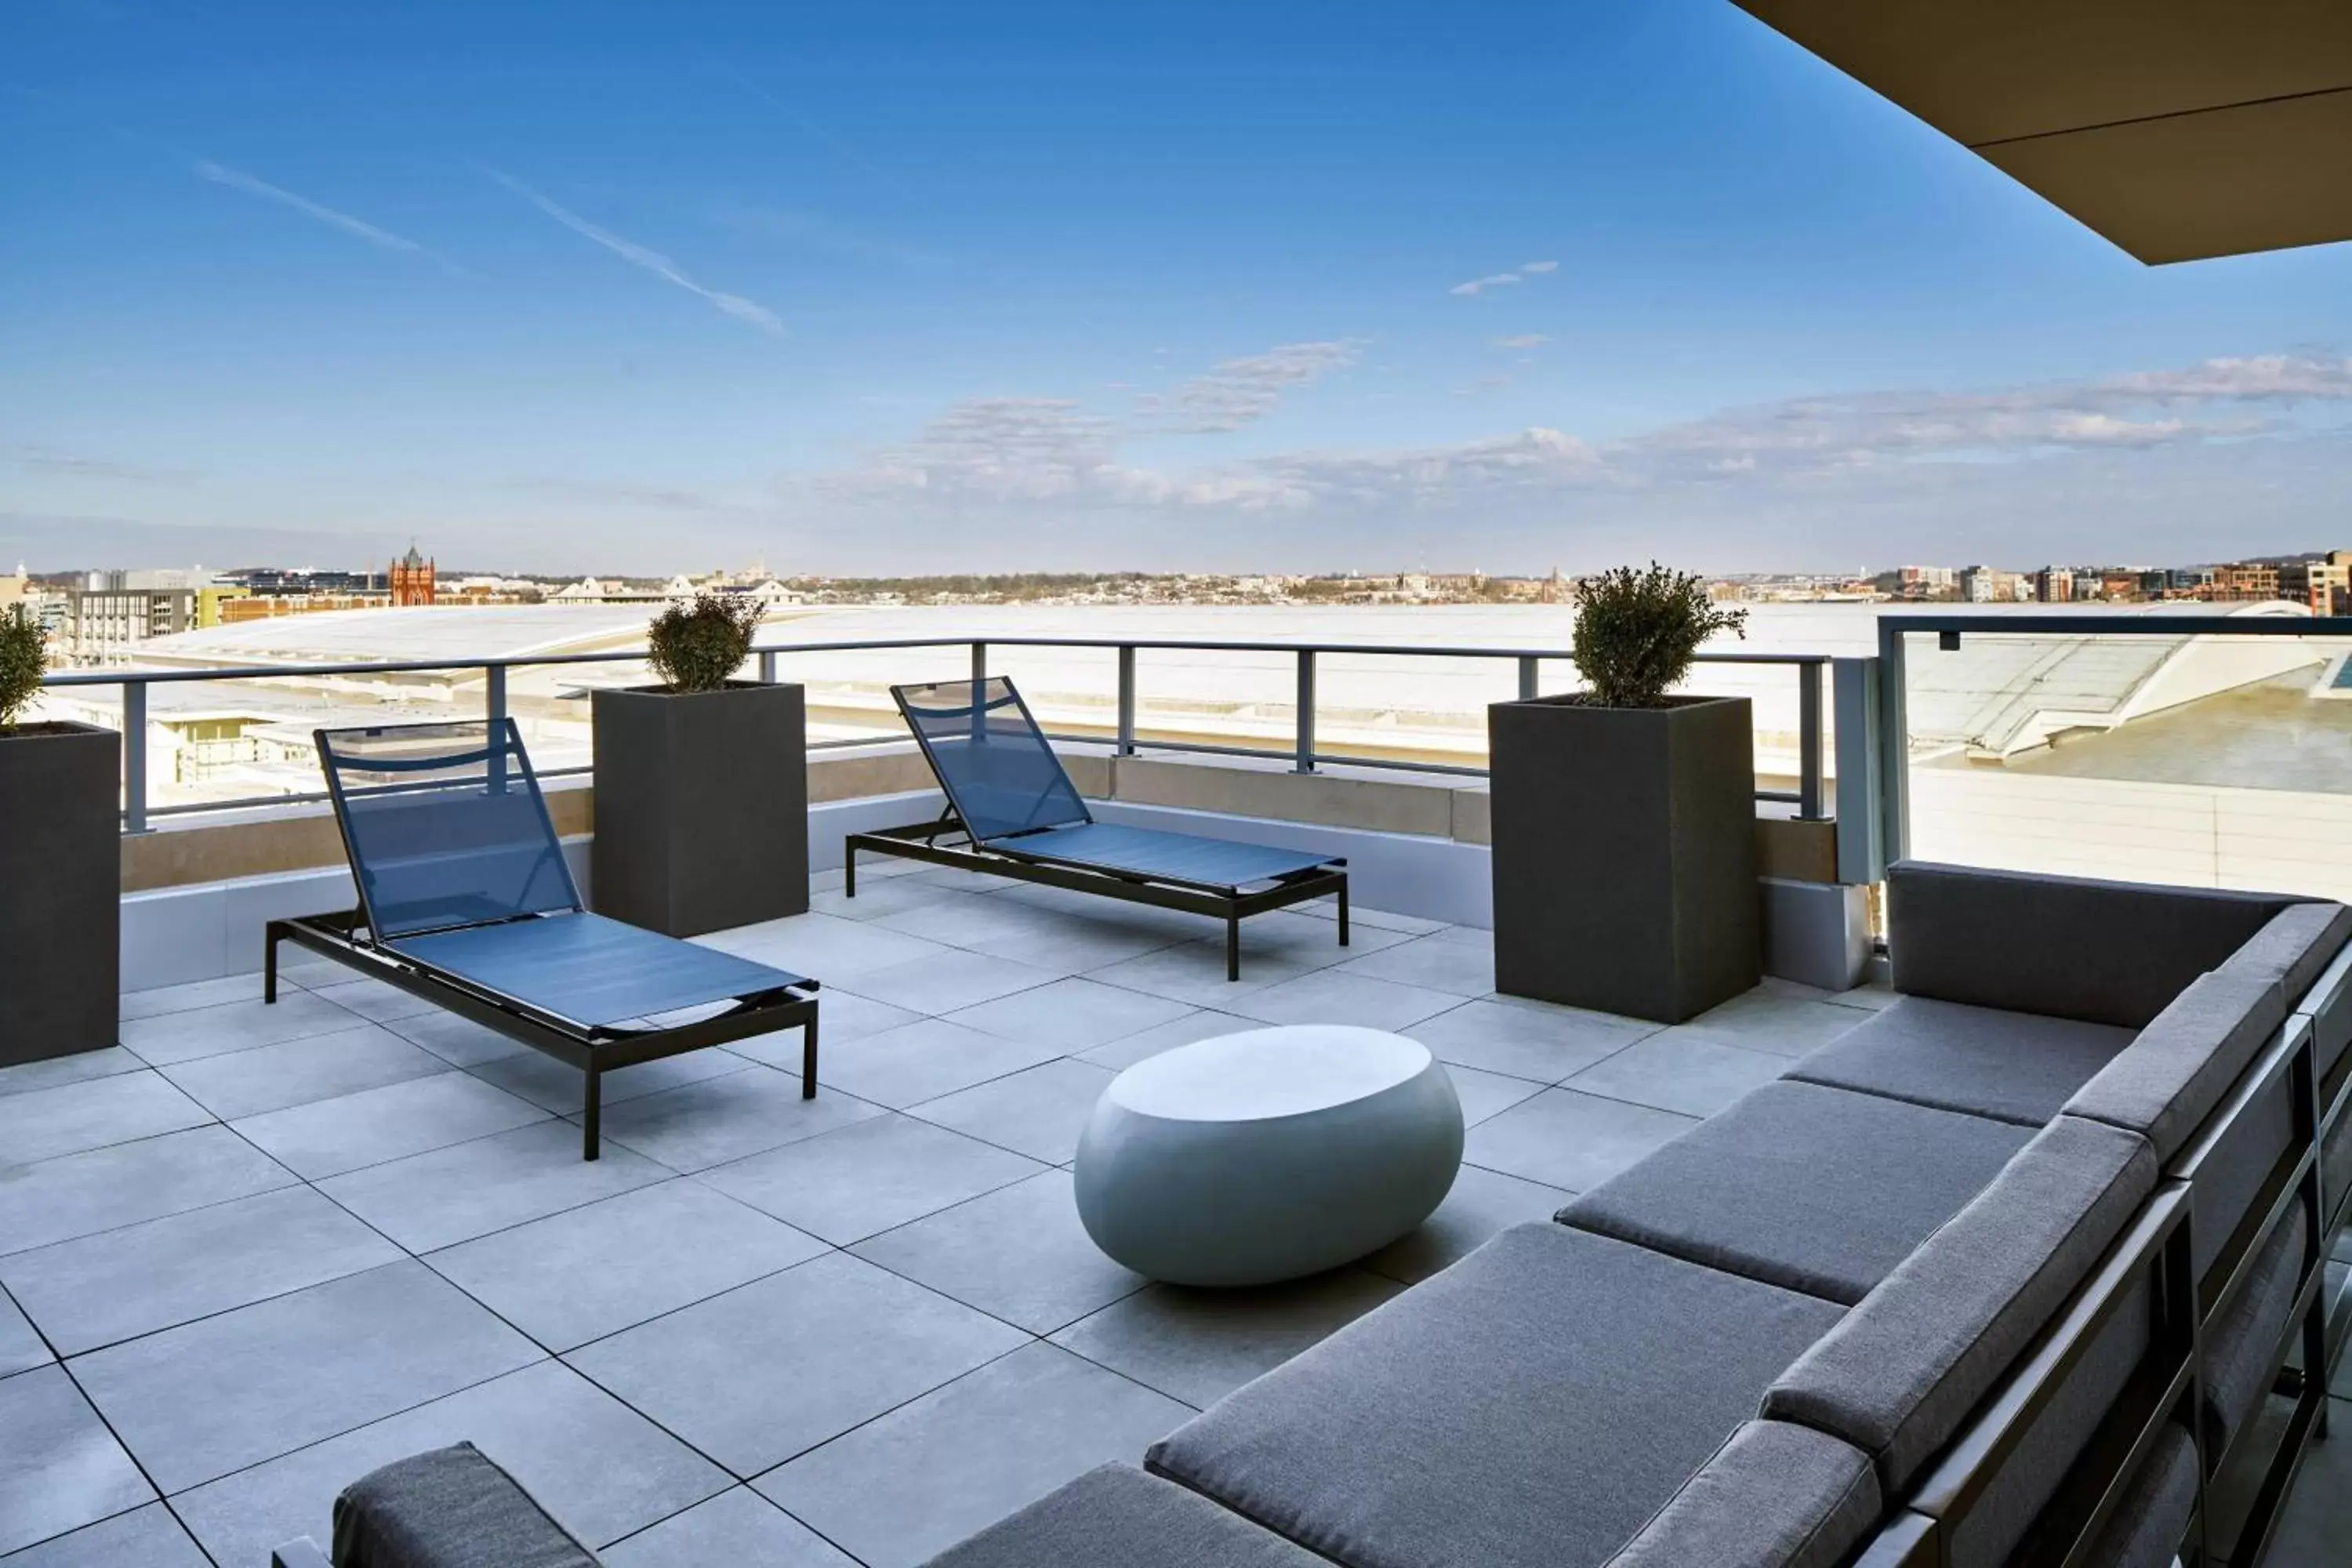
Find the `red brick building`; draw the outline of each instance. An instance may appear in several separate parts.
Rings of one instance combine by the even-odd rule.
[[[394,606],[432,605],[436,602],[436,563],[422,556],[414,542],[404,557],[393,563],[389,570],[391,602]]]

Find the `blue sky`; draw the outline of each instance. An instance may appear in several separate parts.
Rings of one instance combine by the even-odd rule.
[[[2352,245],[2150,270],[1720,0],[1583,0],[1565,5],[520,4],[517,0],[14,0],[0,35],[0,552],[45,565],[369,560],[414,535],[449,565],[656,572],[764,559],[776,570],[892,572],[945,568],[1580,569],[1649,554],[1718,571],[1939,562],[2156,561],[2352,545]]]

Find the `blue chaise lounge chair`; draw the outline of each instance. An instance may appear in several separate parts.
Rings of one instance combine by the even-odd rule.
[[[997,679],[892,688],[893,696],[947,797],[948,812],[935,822],[847,836],[845,893],[854,899],[858,850],[918,858],[1033,882],[1210,916],[1224,921],[1229,980],[1239,980],[1239,922],[1249,915],[1335,895],[1339,945],[1349,944],[1348,888],[1345,858],[1096,821],[1011,680]]]
[[[278,945],[288,940],[577,1067],[584,1073],[584,1158],[598,1158],[603,1072],[793,1026],[803,1029],[803,1098],[814,1097],[818,1039],[818,982],[588,912],[583,907],[513,720],[320,731],[314,735],[360,900],[350,911],[268,922],[265,999],[276,1002]]]

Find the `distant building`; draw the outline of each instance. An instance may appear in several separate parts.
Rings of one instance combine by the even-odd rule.
[[[2333,551],[2316,558],[2285,563],[2279,568],[2279,597],[2307,606],[2315,616],[2352,616],[2352,551]]]
[[[2034,596],[2036,601],[2046,604],[2072,602],[2074,596],[2075,574],[2072,568],[2050,566],[2034,573]]]
[[[394,606],[433,605],[436,597],[436,566],[435,561],[422,556],[413,541],[411,547],[404,557],[393,563],[389,572],[391,602]]]
[[[2281,597],[2281,574],[2277,566],[2265,563],[2251,562],[2222,564],[2213,569],[2210,589],[2206,596],[2217,602],[2240,602],[2270,600]]]
[[[102,585],[70,589],[67,593],[63,629],[68,655],[77,662],[103,664],[119,662],[131,657],[140,643],[195,628],[198,590],[190,587],[137,588]],[[92,574],[102,578],[121,577],[128,574]]]

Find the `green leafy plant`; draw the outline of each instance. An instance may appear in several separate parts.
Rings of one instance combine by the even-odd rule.
[[[752,598],[705,593],[688,604],[671,605],[652,622],[649,631],[651,666],[673,693],[709,692],[723,688],[747,657],[764,610],[761,603]]]
[[[1589,703],[1608,708],[1647,709],[1666,706],[1666,693],[1686,676],[1699,649],[1714,634],[1728,630],[1744,638],[1747,612],[1718,607],[1708,595],[1703,579],[1652,563],[1647,570],[1622,566],[1579,581],[1579,600],[1571,657],[1589,686]]]
[[[17,605],[5,616],[0,616],[0,732],[14,729],[21,714],[37,696],[46,668],[46,629],[27,615],[25,605]]]

